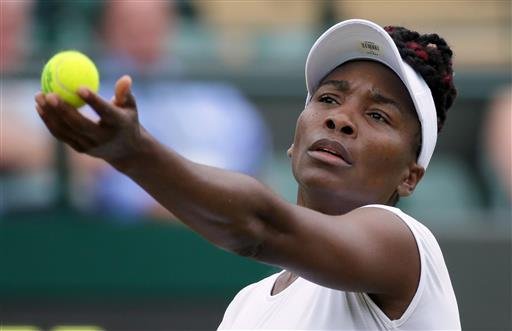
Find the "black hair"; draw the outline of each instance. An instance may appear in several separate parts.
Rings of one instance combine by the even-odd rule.
[[[436,109],[437,115],[438,133],[441,131],[446,120],[447,111],[452,105],[457,94],[454,84],[453,75],[454,77],[452,59],[453,53],[451,49],[443,38],[436,34],[426,34],[420,35],[419,33],[400,26],[386,26],[384,28],[392,38],[398,49],[402,59],[421,75],[430,88]],[[391,198],[391,205],[396,205],[399,200],[398,193]],[[421,149],[421,137],[417,137],[418,141],[416,156],[418,157]]]
[[[386,26],[385,29],[393,39],[398,49],[403,60],[407,63],[417,72],[421,75],[429,87],[433,97],[437,112],[438,132],[443,128],[446,118],[447,111],[452,105],[455,99],[457,92],[453,82],[452,51],[444,39],[435,34],[426,34],[420,35],[417,31],[412,31],[406,28],[397,26]]]

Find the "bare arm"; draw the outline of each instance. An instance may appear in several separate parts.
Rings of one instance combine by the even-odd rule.
[[[358,209],[344,215],[330,216],[286,202],[256,180],[248,176],[194,163],[161,145],[139,125],[134,100],[130,93],[131,80],[124,77],[116,85],[116,97],[110,104],[91,92],[83,91],[82,98],[96,110],[102,119],[98,124],[84,118],[74,109],[65,104],[53,95],[44,96],[40,94],[36,96],[38,111],[46,125],[55,137],[69,144],[78,151],[102,158],[134,180],[187,225],[219,247],[272,264],[281,266],[317,283],[338,289],[374,293],[402,294],[415,288],[419,271],[418,255],[413,237],[406,226],[392,214],[383,210],[371,208]]]

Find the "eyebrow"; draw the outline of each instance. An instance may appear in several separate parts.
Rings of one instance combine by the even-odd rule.
[[[393,106],[398,109],[396,110],[402,111],[402,109],[399,103],[393,99],[383,95],[378,89],[372,89],[370,92],[370,98],[375,102],[381,104],[388,104]]]
[[[328,81],[324,81],[318,86],[317,90],[321,88],[322,86],[329,85],[333,86],[335,89],[341,92],[346,92],[350,90],[350,85],[348,81],[342,80],[326,80]]]

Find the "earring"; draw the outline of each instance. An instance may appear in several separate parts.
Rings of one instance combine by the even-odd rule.
[[[288,158],[291,158],[292,157],[292,153],[290,149],[286,151],[288,152],[286,153]]]
[[[289,159],[290,158],[292,157],[293,144],[292,144],[289,149],[288,149],[286,153]]]

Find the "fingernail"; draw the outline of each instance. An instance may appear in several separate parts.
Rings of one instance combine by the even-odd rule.
[[[46,100],[51,106],[56,107],[58,105],[58,101],[57,97],[53,94],[49,94],[46,96]]]
[[[37,93],[34,98],[37,104],[43,107],[46,105],[45,99],[43,94],[42,96],[40,93]]]
[[[87,98],[89,95],[89,90],[86,88],[82,87],[80,88],[79,88],[77,92],[79,96],[83,98]]]

